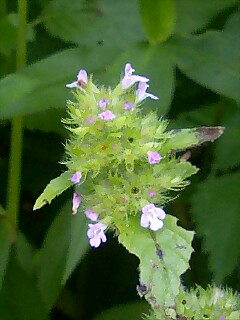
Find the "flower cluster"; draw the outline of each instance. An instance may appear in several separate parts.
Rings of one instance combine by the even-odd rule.
[[[106,92],[100,92],[99,96],[96,100],[96,106],[94,110],[89,110],[89,113],[85,115],[86,121],[89,124],[98,126],[97,117],[105,122],[116,122],[128,111],[134,111],[141,102],[147,98],[158,99],[155,95],[145,92],[149,86],[148,83],[149,79],[143,76],[133,74],[135,70],[132,67],[130,63],[127,63],[125,67],[125,72],[118,89],[120,97],[126,94],[127,98],[123,103],[121,114],[117,108],[113,109],[112,107],[114,98]],[[140,220],[140,225],[145,228],[149,228],[152,230],[157,231],[163,227],[163,221],[165,217],[165,213],[162,209],[157,207],[152,203],[148,201],[143,201],[146,202],[142,206],[138,204],[138,210],[142,212]],[[88,218],[96,223],[90,223],[87,235],[90,240],[90,245],[97,248],[101,243],[106,241],[105,233],[107,226],[104,222],[104,214],[102,220],[98,220],[99,214],[91,209],[86,209],[85,213]],[[88,89],[89,81],[86,70],[80,70],[77,76],[77,80],[67,85],[68,88],[77,88],[84,95]],[[150,149],[145,152],[145,162],[147,162],[151,165],[156,165],[161,161],[162,157],[158,151]],[[82,196],[80,192],[75,191],[73,194],[72,209],[73,214],[76,214],[79,207],[82,201]],[[83,175],[81,171],[77,170],[71,175],[71,181],[75,186],[79,186]],[[158,194],[154,188],[149,188],[147,195],[150,197],[154,197]],[[113,150],[119,148],[119,146],[116,142],[111,145]],[[123,194],[120,201],[123,203],[128,201],[127,199]],[[138,187],[133,187],[131,192],[137,194],[138,192]],[[107,147],[104,143],[101,147],[104,151]],[[93,91],[98,94],[99,90],[95,87]],[[132,89],[136,84],[138,84],[136,89]],[[123,124],[121,130],[125,128]],[[131,138],[129,138],[129,142],[131,143]]]

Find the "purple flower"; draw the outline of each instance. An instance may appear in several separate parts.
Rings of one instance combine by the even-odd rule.
[[[88,208],[88,209],[85,210],[85,214],[87,218],[93,221],[97,221],[99,214],[94,211],[93,210]]]
[[[156,196],[157,193],[156,192],[154,189],[150,189],[148,192],[148,194],[151,198],[152,197]]]
[[[163,209],[155,207],[155,205],[153,204],[147,204],[142,208],[141,223],[140,221],[141,226],[147,228],[149,227],[151,230],[156,231],[162,228],[163,226],[163,221],[162,221],[165,217],[166,215]]]
[[[155,100],[159,98],[154,95],[146,92],[146,91],[149,86],[146,82],[140,82],[138,88],[136,92],[136,103],[138,103],[142,101],[148,97],[150,97],[150,98]]]
[[[93,116],[91,115],[89,116],[88,116],[86,120],[87,122],[87,123],[91,124],[95,122],[95,120]]]
[[[112,120],[116,117],[115,114],[114,114],[109,110],[107,110],[103,112],[99,114],[98,113],[99,118],[101,118],[103,120],[107,121]]]
[[[100,222],[99,222],[95,224],[88,224],[89,228],[87,232],[87,235],[90,240],[90,244],[91,246],[96,248],[100,246],[101,242],[106,242],[107,239],[105,233],[104,235],[104,230],[106,230],[107,226],[104,224]]]
[[[109,100],[105,98],[103,98],[98,101],[98,106],[103,109],[105,109],[108,104],[109,106]]]
[[[136,70],[132,68],[130,63],[127,63],[125,66],[125,74],[123,78],[121,83],[122,85],[122,89],[126,89],[130,87],[137,82],[145,82],[149,81],[149,79],[145,77],[137,75],[132,75],[132,73]]]
[[[79,183],[82,176],[81,172],[80,171],[76,171],[71,177],[71,181],[75,184],[78,184]]]
[[[132,102],[128,101],[127,100],[124,104],[124,109],[127,110],[134,110],[134,104]]]
[[[148,151],[147,153],[148,157],[148,161],[150,164],[154,164],[159,163],[162,158],[162,157],[158,152],[154,151]]]
[[[75,192],[73,193],[72,208],[72,213],[75,215],[77,212],[79,206],[81,202],[81,197],[79,193]]]
[[[78,74],[77,77],[77,81],[75,81],[71,83],[66,85],[66,87],[70,88],[81,87],[85,87],[88,81],[88,79],[87,72],[85,70],[81,69]]]

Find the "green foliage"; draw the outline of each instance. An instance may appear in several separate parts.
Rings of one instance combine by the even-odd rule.
[[[2,283],[7,266],[11,247],[11,243],[12,241],[10,231],[10,227],[6,219],[2,216],[0,216],[0,263],[0,288],[1,290]]]
[[[214,274],[214,279],[220,284],[226,276],[232,273],[234,269],[239,262],[239,246],[240,238],[239,229],[240,219],[239,212],[240,200],[238,196],[239,192],[239,185],[240,173],[235,173],[230,175],[218,177],[211,176],[205,181],[199,184],[197,193],[192,197],[192,212],[197,225],[197,231],[199,235],[204,236],[204,249],[211,253],[209,259],[210,267]]]
[[[186,271],[189,267],[188,261],[193,250],[191,244],[194,233],[177,226],[177,219],[169,215],[166,216],[164,228],[154,233],[148,230],[143,230],[136,218],[129,219],[129,228],[121,224],[116,224],[119,231],[119,241],[126,247],[129,252],[134,254],[139,258],[140,262],[139,268],[140,272],[140,285],[145,287],[142,293],[140,288],[140,295],[144,295],[146,299],[157,313],[159,308],[168,307],[173,306],[175,298],[178,294],[181,286],[180,275]]]
[[[139,1],[140,7],[140,11],[142,18],[143,22],[145,26],[149,41],[152,45],[165,40],[172,34],[175,24],[175,5],[173,0],[167,0],[157,1],[151,0],[147,1],[141,0]]]

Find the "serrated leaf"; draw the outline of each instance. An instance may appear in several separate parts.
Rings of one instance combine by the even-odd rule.
[[[174,304],[174,300],[179,291],[181,283],[180,276],[188,269],[190,256],[193,250],[191,244],[194,233],[186,230],[177,225],[177,220],[174,216],[167,215],[164,223],[164,227],[158,231],[151,234],[150,230],[140,227],[139,217],[134,217],[129,220],[129,228],[124,224],[118,224],[117,227],[119,231],[119,240],[126,248],[129,252],[134,254],[139,258],[140,262],[139,268],[140,272],[140,285],[145,287],[143,294],[148,301],[152,304],[153,308],[157,308],[157,306],[170,306]]]
[[[209,1],[195,0],[175,0],[176,6],[176,20],[175,33],[182,34],[194,32],[201,29],[206,26],[210,19],[217,15],[222,11],[228,8],[237,4],[238,0],[213,0]]]
[[[239,195],[240,179],[240,173],[234,173],[236,174],[227,175],[220,177],[211,176],[205,181],[200,184],[194,194],[192,200],[192,212],[197,228],[197,234],[203,237],[203,244],[205,251],[209,252],[209,258],[210,268],[214,273],[215,282],[222,282],[226,276],[230,274],[238,264],[240,256],[239,247],[240,239],[240,235],[239,231],[240,227],[240,217],[239,213],[240,201]]]
[[[240,90],[239,92],[240,83],[239,45],[237,41],[226,32],[209,31],[202,35],[193,37],[176,37],[171,41],[171,45],[175,47],[176,51],[176,61],[179,68],[183,73],[191,79],[215,92],[236,100],[236,101],[240,101]]]
[[[102,70],[107,63],[110,63],[119,51],[115,48],[111,49],[106,49],[102,47],[94,47],[90,48],[82,47],[75,49],[66,49],[47,58],[33,64],[18,72],[11,74],[0,80],[0,118],[10,118],[14,116],[26,114],[33,114],[47,109],[54,108],[56,109],[64,107],[66,99],[70,97],[70,90],[65,87],[66,84],[74,80],[79,69],[84,68],[90,73]]]
[[[43,21],[48,31],[53,35],[69,42],[74,42],[81,45],[91,45],[91,46],[99,44],[100,46],[126,48],[134,42],[145,39],[144,33],[141,24],[136,0],[118,0],[112,1],[104,0],[100,2],[90,2],[75,0],[70,1],[62,0],[55,0],[49,2],[42,15]]]
[[[44,190],[42,194],[39,196],[34,205],[33,210],[35,210],[39,209],[46,204],[50,204],[53,199],[64,191],[72,185],[71,179],[71,175],[69,171],[67,171],[63,173],[58,177],[50,181],[50,182]]]
[[[159,1],[151,0],[146,1],[144,0],[139,0],[140,11],[141,15],[146,31],[149,40],[151,44],[155,44],[159,42],[165,41],[172,33],[175,25],[175,4],[173,0],[163,0]]]
[[[6,270],[8,262],[10,250],[11,248],[11,243],[10,226],[6,218],[4,217],[0,217],[0,288],[1,290],[2,283]]]

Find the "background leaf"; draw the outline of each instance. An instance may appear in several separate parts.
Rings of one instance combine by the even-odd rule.
[[[151,0],[145,1],[143,0],[139,0],[140,11],[141,15],[146,31],[149,40],[151,44],[155,44],[163,41],[167,39],[172,33],[174,28],[175,22],[175,4],[173,0],[165,0],[157,1]]]
[[[63,0],[53,0],[48,4],[43,13],[43,21],[48,31],[55,36],[59,37],[64,40],[74,42],[80,45],[89,45],[91,46],[99,44],[109,47],[127,48],[129,44],[145,38],[141,24],[136,0],[115,0],[114,2],[105,0],[97,2],[73,0],[71,2]]]
[[[231,274],[239,262],[240,254],[239,248],[240,238],[239,228],[240,222],[239,206],[240,208],[239,188],[240,174],[238,173],[233,174],[220,177],[215,177],[211,176],[205,181],[200,184],[192,199],[192,211],[194,219],[197,224],[197,234],[203,237],[203,241],[204,249],[210,253],[209,258],[210,267],[214,274],[214,279],[219,283],[221,283],[227,275]]]
[[[12,239],[11,240],[10,230],[10,226],[6,218],[0,216],[0,288],[1,290],[2,282],[4,277],[8,262]]]
[[[45,310],[40,296],[36,286],[36,281],[29,277],[20,266],[15,256],[14,250],[12,250],[10,260],[4,281],[2,289],[0,292],[0,308],[1,320],[17,320],[21,319],[28,320],[43,320],[47,319],[46,311]]]

